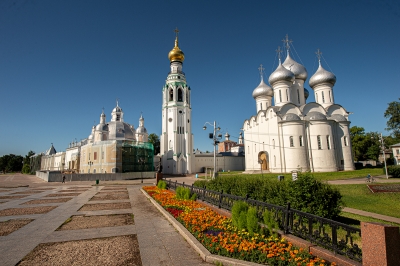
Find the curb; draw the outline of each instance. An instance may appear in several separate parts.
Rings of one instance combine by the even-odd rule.
[[[187,241],[192,247],[195,251],[199,253],[200,257],[206,262],[215,264],[216,263],[222,263],[223,265],[242,266],[251,266],[262,265],[256,263],[239,260],[218,255],[214,255],[209,252],[190,232],[169,213],[151,197],[141,188],[141,191],[151,202],[166,218]]]

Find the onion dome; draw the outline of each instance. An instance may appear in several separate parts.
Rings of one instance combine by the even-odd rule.
[[[269,96],[273,97],[273,93],[274,95],[272,88],[265,83],[262,77],[261,76],[261,81],[259,85],[255,88],[252,94],[253,98],[255,99],[260,96]]]
[[[295,76],[296,79],[300,79],[305,81],[307,79],[308,75],[306,68],[302,65],[298,63],[290,57],[290,56],[289,52],[285,60],[282,65],[287,69],[291,71]]]
[[[112,110],[113,114],[115,112],[122,112],[122,110],[118,105],[117,103],[117,106]]]
[[[180,48],[178,46],[178,37],[176,37],[175,41],[175,45],[173,49],[169,52],[168,57],[170,61],[171,62],[175,61],[179,61],[183,63],[184,59],[184,54]]]
[[[285,68],[282,64],[279,64],[279,65],[275,71],[269,76],[269,82],[273,87],[274,83],[275,83],[279,81],[284,81],[293,82],[295,78],[295,77],[294,73]]]
[[[309,92],[305,87],[304,89],[304,96],[306,100],[307,100],[307,99],[309,96]]]
[[[336,83],[336,76],[332,73],[324,69],[321,65],[321,63],[320,63],[318,68],[314,75],[310,78],[309,83],[310,87],[314,88],[316,85],[324,83],[329,83],[333,85]]]

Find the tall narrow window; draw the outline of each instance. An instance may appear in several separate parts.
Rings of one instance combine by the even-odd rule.
[[[344,136],[344,146],[348,146],[348,143],[347,136]]]
[[[303,146],[303,137],[301,136],[299,136],[299,142],[300,146]]]
[[[322,148],[321,143],[321,139],[319,134],[317,137],[318,147],[318,149],[321,150]]]
[[[262,110],[262,103],[260,103],[260,110]]]
[[[282,101],[282,99],[281,90],[279,90],[279,99],[281,103]]]
[[[94,160],[97,160],[97,152],[94,152]]]
[[[102,159],[104,159],[104,151],[102,151]]]
[[[274,154],[274,167],[276,167],[276,156]]]
[[[289,89],[286,89],[286,101],[289,101],[289,98],[288,100],[289,96]]]
[[[330,150],[331,148],[330,141],[330,137],[328,136],[326,136],[327,144],[327,149]]]
[[[293,135],[292,137],[291,135],[289,139],[290,143],[290,147],[294,147]]]
[[[316,96],[315,99],[316,97],[316,102],[318,102],[318,94],[316,92]]]
[[[331,91],[329,91],[329,98],[330,102],[332,102],[331,93]]]
[[[325,103],[324,92],[322,90],[321,94],[322,92],[322,102]]]
[[[178,102],[182,102],[183,100],[183,94],[182,89],[179,88],[178,91]]]
[[[272,141],[273,145],[273,149],[275,149],[275,140],[273,139]]]
[[[186,94],[186,102],[189,103],[189,91],[187,91]]]
[[[297,94],[298,102],[300,105],[300,100],[299,89],[297,89]]]
[[[169,101],[173,101],[173,89],[170,89],[169,92]]]

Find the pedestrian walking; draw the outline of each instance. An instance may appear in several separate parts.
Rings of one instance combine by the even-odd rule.
[[[65,175],[63,175],[62,179],[62,183],[65,183]]]

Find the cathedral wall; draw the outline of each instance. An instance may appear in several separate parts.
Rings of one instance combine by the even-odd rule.
[[[245,169],[245,157],[243,156],[225,156],[217,155],[216,158],[217,170],[220,171],[244,171]],[[214,159],[213,154],[196,154],[195,157],[195,167],[194,172],[198,172],[196,173],[202,172],[207,168],[214,168]]]
[[[298,121],[294,122],[285,122],[281,123],[283,144],[284,148],[284,152],[283,156],[284,160],[284,172],[289,172],[300,169],[304,170],[308,169],[307,157],[307,153],[305,139],[305,134],[303,121]]]
[[[341,163],[341,161],[339,161],[343,168],[343,170],[355,170],[354,162],[353,157],[351,145],[350,132],[349,128],[350,122],[346,121],[347,122],[341,122],[337,123],[336,122],[338,131],[337,146],[340,147],[341,154],[340,160],[344,160],[343,161],[343,166]]]
[[[332,124],[328,121],[310,121],[308,125],[308,137],[309,143],[311,147],[310,151],[311,165],[311,170],[317,172],[321,172],[338,171],[337,166],[334,146],[333,143],[333,135]],[[329,138],[329,147],[328,142],[327,135]]]

